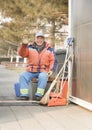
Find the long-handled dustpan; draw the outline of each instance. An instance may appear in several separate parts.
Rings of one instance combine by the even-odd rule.
[[[48,103],[48,106],[58,106],[67,105],[69,101],[69,97],[70,89],[71,83],[70,85],[72,76],[73,64],[73,57],[74,59],[73,50],[73,45],[71,44],[75,41],[72,39],[67,39],[69,40],[68,43],[69,47],[67,51],[65,61],[68,61],[66,62],[65,62],[63,71],[62,74],[63,72],[61,79],[60,85],[58,85],[58,93],[55,89],[55,91],[50,93],[50,98],[51,98]],[[72,70],[69,70],[68,70],[68,68],[68,64],[71,63],[70,69]],[[70,51],[69,53],[70,49],[72,49],[71,52]],[[68,71],[66,73],[66,71],[67,69]],[[56,88],[57,90],[57,87]]]

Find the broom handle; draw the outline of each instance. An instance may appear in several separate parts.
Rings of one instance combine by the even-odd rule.
[[[53,81],[50,86],[47,92],[48,93],[50,93],[52,89],[57,82],[57,80],[59,77],[59,76],[63,70],[65,65],[68,61],[70,57],[69,55],[68,59],[65,59],[65,61],[61,69],[54,80]]]
[[[48,89],[47,93],[51,93],[50,92],[54,86],[56,84],[59,77],[61,73],[65,70],[66,64],[69,60],[69,57],[70,59],[72,55],[70,54],[68,57],[69,51],[69,47],[70,49],[71,44],[73,41],[73,39],[70,39],[69,43],[67,47],[66,55],[64,63],[62,67],[54,80],[51,84],[50,88]],[[63,77],[64,79],[64,75],[63,73]]]
[[[67,48],[67,52],[65,60],[66,61],[64,65],[63,73],[61,82],[60,93],[62,93],[62,90],[65,84],[67,79],[68,79],[68,75],[66,80],[65,77],[65,70],[67,65],[67,61],[68,62],[70,57],[72,56],[70,55],[69,54],[69,45]],[[65,78],[65,82],[64,80]]]
[[[56,81],[63,70],[66,64],[71,56],[70,56],[66,59],[65,60],[65,61],[62,67],[56,77],[55,79]]]
[[[70,55],[68,56],[68,51],[69,51],[69,48],[68,47],[66,52],[65,60],[63,65],[62,68],[60,70],[57,75],[56,77],[51,84],[47,92],[46,92],[46,95],[47,93],[49,94],[54,86],[57,83],[57,81],[60,75],[63,72],[63,70],[70,57]],[[68,58],[67,58],[68,57]]]
[[[62,90],[64,81],[65,71],[68,60],[64,65],[63,73],[61,82],[61,86],[60,90]],[[68,56],[69,48],[67,48],[67,52],[65,60],[66,61]]]

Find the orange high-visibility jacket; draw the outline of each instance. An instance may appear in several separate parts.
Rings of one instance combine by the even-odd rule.
[[[48,72],[49,70],[53,70],[54,72],[57,63],[55,62],[57,62],[55,58],[55,54],[51,46],[46,42],[45,44],[45,48],[39,53],[36,48],[35,48],[31,45],[29,45],[21,44],[18,49],[18,54],[24,58],[25,57],[27,58],[27,62],[26,71],[31,72],[41,72],[45,71]]]

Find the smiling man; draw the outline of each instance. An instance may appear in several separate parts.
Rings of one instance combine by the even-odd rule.
[[[43,33],[42,32],[38,32],[35,37],[35,39],[33,43],[32,44],[28,44],[28,42],[25,38],[23,41],[20,45],[18,49],[18,54],[23,57],[26,57],[27,59],[27,65],[25,71],[26,72],[21,73],[19,78],[20,86],[20,92],[21,96],[20,99],[27,100],[29,99],[29,82],[34,78],[38,78],[38,85],[37,90],[35,94],[36,100],[40,100],[43,97],[47,83],[48,79],[48,77],[50,77],[55,70],[57,63],[54,51],[53,50],[53,49],[50,44],[45,41],[45,38]]]

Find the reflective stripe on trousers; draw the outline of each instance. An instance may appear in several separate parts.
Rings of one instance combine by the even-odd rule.
[[[39,95],[43,96],[44,94],[45,89],[41,88],[38,87],[37,90],[36,95],[38,95],[39,97]]]
[[[20,89],[20,95],[24,96],[28,96],[28,89],[24,88],[22,89]]]
[[[37,73],[39,72],[35,73],[28,72],[24,72],[20,74],[19,83],[20,81],[20,86],[21,96],[28,96],[29,92],[28,94],[29,86],[30,79],[31,80],[34,78],[38,78],[38,85],[37,89],[38,93],[40,93],[39,95],[43,95],[44,93],[44,91],[46,87],[48,79],[47,74],[47,72],[45,72]],[[39,91],[38,87],[39,88],[41,89],[41,94]]]

